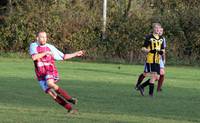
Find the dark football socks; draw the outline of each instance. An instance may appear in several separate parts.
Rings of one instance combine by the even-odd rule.
[[[69,111],[72,110],[72,106],[63,99],[61,97],[57,96],[55,100],[54,98],[55,101]]]
[[[160,75],[160,77],[158,81],[157,91],[161,91],[161,89],[164,79],[164,75]]]
[[[64,97],[67,101],[71,99],[72,99],[70,95],[65,91],[59,87],[58,90],[56,90],[57,93]]]
[[[153,96],[154,88],[154,84],[153,83],[149,83],[149,95],[152,96]]]
[[[149,78],[148,80],[143,83],[140,87],[143,88],[149,85],[150,83],[149,84],[150,80]]]
[[[145,77],[143,74],[140,74],[137,82],[136,86],[139,86]]]

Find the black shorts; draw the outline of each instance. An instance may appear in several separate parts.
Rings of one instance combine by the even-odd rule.
[[[144,72],[148,73],[153,72],[157,72],[157,74],[160,74],[160,64],[156,63],[146,63],[145,65]]]

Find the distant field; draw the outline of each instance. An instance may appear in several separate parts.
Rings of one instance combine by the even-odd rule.
[[[141,97],[139,93],[132,88],[139,74],[143,70],[143,66],[137,65],[102,64],[77,62],[57,62],[58,67],[61,79],[59,85],[68,91],[72,95],[78,98],[79,102],[76,107],[80,113],[79,115],[69,115],[62,107],[58,105],[42,92],[35,78],[32,61],[28,59],[14,59],[0,58],[0,123],[195,123],[200,122],[200,68],[190,67],[167,67],[166,71],[167,71],[165,84],[162,93],[155,93],[155,98],[150,98],[146,93],[146,97]]]

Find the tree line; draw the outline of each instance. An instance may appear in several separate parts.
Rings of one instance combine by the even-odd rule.
[[[143,63],[144,59],[144,56],[141,50],[144,40],[145,35],[151,33],[151,24],[155,22],[160,22],[164,29],[164,35],[167,40],[167,62],[174,64],[197,64],[200,60],[200,0],[142,0],[114,0],[108,1],[106,36],[102,40],[102,18],[103,0],[23,0],[1,0],[0,5],[0,50],[2,53],[7,52],[27,52],[30,44],[35,38],[35,34],[39,31],[46,31],[48,34],[49,42],[56,45],[61,50],[65,52],[70,52],[76,50],[85,49],[87,52],[86,59],[91,59],[95,60],[102,59],[108,60],[113,59],[120,61],[131,63]]]

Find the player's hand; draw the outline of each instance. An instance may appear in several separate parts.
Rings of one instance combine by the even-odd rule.
[[[78,56],[79,57],[84,55],[85,53],[85,51],[83,50],[76,52],[76,56]]]

